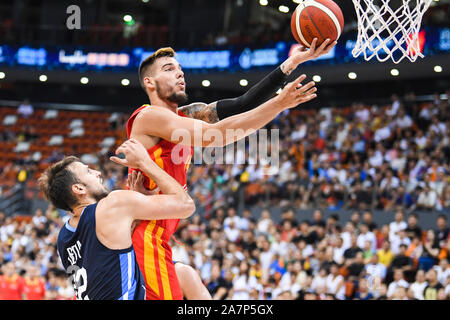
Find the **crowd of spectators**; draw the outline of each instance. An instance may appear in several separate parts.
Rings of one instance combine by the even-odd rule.
[[[324,219],[321,210],[315,210],[312,221],[304,220],[291,209],[284,210],[280,223],[272,221],[270,210],[263,210],[259,219],[251,218],[249,210],[245,210],[242,216],[238,216],[234,208],[218,208],[211,216],[203,220],[198,216],[180,226],[178,232],[182,246],[173,243],[173,254],[175,259],[195,266],[215,299],[279,299],[332,300],[354,299],[367,300],[371,299],[404,300],[445,300],[450,298],[450,269],[448,265],[450,241],[446,215],[440,215],[436,222],[436,229],[422,230],[416,214],[410,214],[406,222],[404,212],[400,210],[396,213],[394,222],[377,226],[370,211],[356,212],[349,221],[341,223],[337,214]]]
[[[303,220],[290,209],[285,209],[279,224],[274,221],[269,210],[263,210],[258,219],[252,218],[248,209],[240,216],[233,207],[216,209],[211,216],[202,218],[198,215],[181,222],[177,232],[177,238],[183,245],[171,241],[174,259],[195,267],[214,299],[259,299],[338,300],[350,299],[369,300],[450,300],[450,269],[449,264],[450,238],[446,215],[440,215],[436,222],[436,229],[422,230],[416,214],[410,214],[406,221],[404,211],[398,210],[393,223],[377,226],[370,211],[355,212],[349,221],[340,223],[337,213],[324,220],[321,210],[316,210],[311,221]],[[74,292],[68,280],[56,251],[56,241],[59,230],[69,216],[63,212],[50,207],[45,213],[39,208],[32,218],[19,220],[0,214],[0,299],[31,299],[66,300],[74,298]]]
[[[56,250],[57,237],[60,229],[63,224],[63,215],[59,211],[49,207],[45,214],[41,209],[37,209],[33,216],[23,219],[19,219],[7,216],[2,211],[0,214],[0,300],[20,300],[24,299],[31,300],[74,300],[74,290],[67,277]]]
[[[199,214],[181,222],[176,235],[183,247],[173,242],[173,258],[196,267],[214,299],[448,299],[450,289],[448,209],[450,205],[449,168],[450,151],[449,147],[450,127],[448,97],[435,95],[432,102],[418,103],[412,93],[401,99],[393,95],[391,104],[367,106],[359,103],[347,108],[301,109],[283,113],[269,125],[268,129],[279,129],[280,145],[280,166],[275,168],[269,163],[248,164],[251,157],[257,154],[248,143],[246,149],[235,148],[232,154],[235,160],[244,159],[244,164],[191,164],[188,176],[189,190],[198,204]],[[73,293],[56,252],[56,238],[60,228],[68,218],[67,213],[50,207],[44,212],[38,209],[32,217],[18,219],[0,213],[0,299],[73,299]],[[103,171],[105,184],[111,190],[125,187],[127,170],[107,161],[107,154],[94,166]],[[263,210],[260,217],[253,219],[248,208],[238,215],[239,204],[282,207],[284,211],[280,222],[273,221],[270,209]],[[442,211],[436,222],[436,229],[421,229],[419,213]],[[373,219],[373,210],[396,210],[394,222],[378,226]],[[305,220],[294,210],[316,208],[312,222]],[[341,209],[354,210],[349,221],[339,221]],[[334,214],[324,221],[322,210],[336,210]],[[125,117],[121,117],[111,125],[122,126]],[[63,154],[56,152],[54,161],[58,160]]]
[[[335,107],[316,109],[297,109],[285,111],[266,127],[270,150],[271,134],[278,131],[279,145],[270,152],[267,162],[262,160],[261,150],[247,138],[244,149],[239,142],[217,151],[216,163],[205,165],[204,150],[196,148],[192,163],[188,171],[188,180],[199,207],[207,213],[219,206],[262,205],[291,206],[301,209],[318,208],[332,210],[352,209],[393,210],[399,206],[410,212],[417,210],[428,211],[433,210],[442,211],[450,207],[449,163],[450,153],[449,139],[450,135],[450,107],[447,93],[442,95],[435,94],[432,101],[418,102],[412,92],[402,99],[393,95],[391,104],[370,106],[358,103],[345,108]],[[17,180],[21,182],[31,179],[38,170],[40,163],[51,163],[61,159],[63,155],[56,146],[52,154],[37,161],[31,157],[19,157],[11,163],[0,169],[1,180],[15,171]],[[126,182],[126,170],[108,161],[108,157],[98,153],[97,169],[104,172],[107,186],[110,190],[122,189]],[[34,126],[25,124],[19,132],[13,134],[6,125],[0,131],[0,141],[13,142],[32,142],[38,137]],[[122,114],[109,123],[114,131],[123,130],[128,115]],[[29,117],[27,109],[28,102],[24,102],[17,110],[20,117]],[[74,155],[83,157],[74,149]],[[224,154],[222,160],[217,156]]]
[[[269,129],[278,129],[280,145],[273,150],[279,153],[280,162],[248,164],[259,153],[255,144],[248,143],[246,149],[235,147],[230,163],[224,150],[224,164],[205,165],[195,165],[189,171],[192,192],[207,210],[213,209],[215,205],[236,205],[240,203],[239,197],[244,196],[246,205],[291,205],[299,209],[318,208],[331,210],[352,209],[362,210],[367,209],[394,210],[398,206],[405,208],[407,212],[418,210],[428,211],[433,210],[441,211],[450,207],[449,163],[450,155],[450,120],[448,116],[450,109],[449,100],[435,95],[433,102],[419,103],[411,92],[403,99],[393,95],[391,104],[369,106],[357,103],[347,108],[324,108],[319,110],[301,109],[283,113],[270,124]],[[229,165],[233,161],[244,164]]]

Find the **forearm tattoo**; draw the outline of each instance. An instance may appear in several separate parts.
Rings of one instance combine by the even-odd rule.
[[[216,102],[215,102],[208,105],[204,103],[195,103],[185,106],[179,108],[179,110],[189,117],[195,119],[202,120],[209,123],[215,123],[219,121],[216,106]]]

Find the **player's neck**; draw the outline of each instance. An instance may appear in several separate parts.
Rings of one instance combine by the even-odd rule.
[[[76,228],[77,226],[84,209],[89,205],[95,203],[95,200],[90,199],[80,204],[72,209],[72,216],[68,222],[71,227]]]
[[[178,106],[179,105],[175,103],[168,100],[165,100],[158,97],[160,96],[150,96],[151,105],[163,107],[168,109],[173,112],[177,113]]]

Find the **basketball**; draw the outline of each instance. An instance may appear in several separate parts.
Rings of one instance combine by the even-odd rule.
[[[319,46],[328,38],[332,41],[338,40],[342,32],[344,24],[343,14],[339,6],[334,2],[330,0],[305,0],[300,3],[292,14],[291,21],[291,30],[293,35],[297,42],[309,48],[314,38],[319,38],[316,45]]]

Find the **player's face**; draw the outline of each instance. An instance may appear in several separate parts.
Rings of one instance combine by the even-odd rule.
[[[30,278],[34,278],[39,276],[40,275],[39,273],[39,269],[35,266],[30,266],[28,270],[28,275]]]
[[[13,264],[11,263],[9,263],[4,266],[4,271],[7,276],[11,277],[14,273],[15,269]]]
[[[108,191],[103,184],[103,180],[101,176],[101,172],[90,168],[86,165],[81,162],[75,162],[70,165],[70,168],[75,174],[81,183],[82,187],[84,187],[83,194],[84,194],[93,198],[97,201],[99,201],[108,195]]]
[[[156,90],[160,99],[164,100],[168,100],[179,105],[187,102],[188,98],[185,90],[186,86],[184,76],[184,74],[180,65],[174,57],[163,57],[156,60],[153,71]]]

